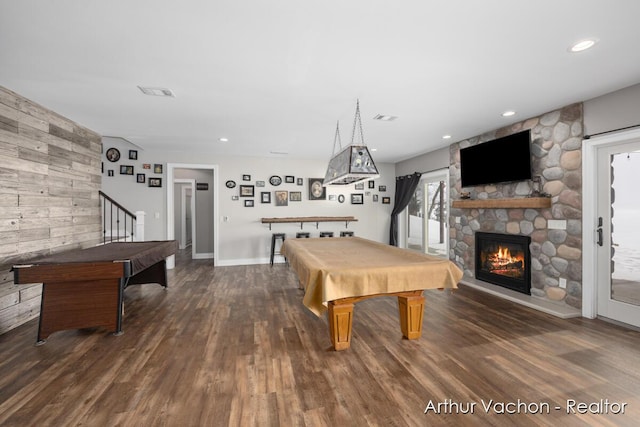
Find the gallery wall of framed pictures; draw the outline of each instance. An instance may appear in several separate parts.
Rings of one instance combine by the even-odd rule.
[[[245,207],[266,206],[284,207],[302,204],[324,202],[351,205],[366,205],[372,203],[390,204],[392,200],[386,195],[387,187],[376,180],[367,181],[336,187],[327,188],[322,185],[324,178],[301,176],[285,172],[267,174],[262,176],[249,169],[222,181],[224,186],[220,190],[226,192],[232,201],[240,201]],[[164,164],[145,158],[145,151],[119,146],[111,146],[107,144],[104,148],[102,171],[104,179],[130,179],[133,185],[139,184],[151,188],[163,188]],[[198,185],[197,191],[210,191],[209,186]]]
[[[231,200],[236,201],[243,200],[244,207],[253,207],[257,205],[253,198],[258,197],[255,188],[259,187],[259,205],[270,205],[278,207],[284,207],[291,206],[291,203],[324,201],[333,202],[340,204],[345,203],[353,205],[364,205],[368,203],[378,203],[381,199],[383,204],[390,204],[390,198],[379,193],[386,193],[386,185],[378,185],[375,180],[356,183],[339,187],[340,194],[327,194],[335,191],[336,186],[329,190],[323,186],[323,178],[310,178],[284,174],[272,174],[264,177],[249,173],[244,173],[223,182],[230,194]]]
[[[154,188],[161,188],[163,171],[164,167],[162,163],[146,163],[139,155],[139,150],[114,147],[107,147],[104,151],[104,158],[102,164],[102,174],[109,179],[119,176],[127,179],[131,178],[133,182],[140,184],[146,184],[147,187]]]

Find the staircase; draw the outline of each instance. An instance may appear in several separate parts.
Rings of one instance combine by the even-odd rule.
[[[137,212],[134,214],[125,208],[112,198],[103,192],[99,190],[100,201],[102,213],[103,226],[102,224],[103,236],[102,243],[144,241],[144,212]]]

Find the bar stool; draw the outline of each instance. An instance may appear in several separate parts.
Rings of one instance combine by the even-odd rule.
[[[276,240],[280,239],[281,241],[281,245],[284,243],[285,239],[285,233],[273,233],[272,235],[271,244],[270,263],[272,267],[274,263],[274,256],[277,255],[281,255],[281,252],[275,252]]]
[[[310,238],[310,233],[308,232],[297,232],[296,234],[296,238]]]
[[[354,232],[352,231],[341,231],[340,233],[340,237],[352,237],[354,236]]]
[[[320,232],[319,237],[334,237],[334,233],[331,231],[322,231],[324,232]]]

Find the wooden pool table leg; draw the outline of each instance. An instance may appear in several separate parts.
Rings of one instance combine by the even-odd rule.
[[[424,304],[425,298],[420,290],[419,295],[403,296],[398,296],[398,303],[401,329],[404,338],[406,338],[410,340],[419,338],[421,334],[423,319]]]
[[[328,312],[329,330],[333,347],[337,351],[348,349],[350,346],[352,331],[352,325],[354,304],[341,302],[337,301],[330,301],[328,304]]]

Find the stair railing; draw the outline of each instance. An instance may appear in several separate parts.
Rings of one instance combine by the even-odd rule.
[[[112,198],[103,192],[99,190],[100,199],[103,211],[103,243],[123,240],[127,241],[130,235],[130,241],[134,240],[135,223],[137,218],[136,215],[125,208]],[[125,225],[121,231],[121,224]],[[114,222],[115,224],[115,234],[114,231]],[[106,229],[109,224],[109,230]]]

